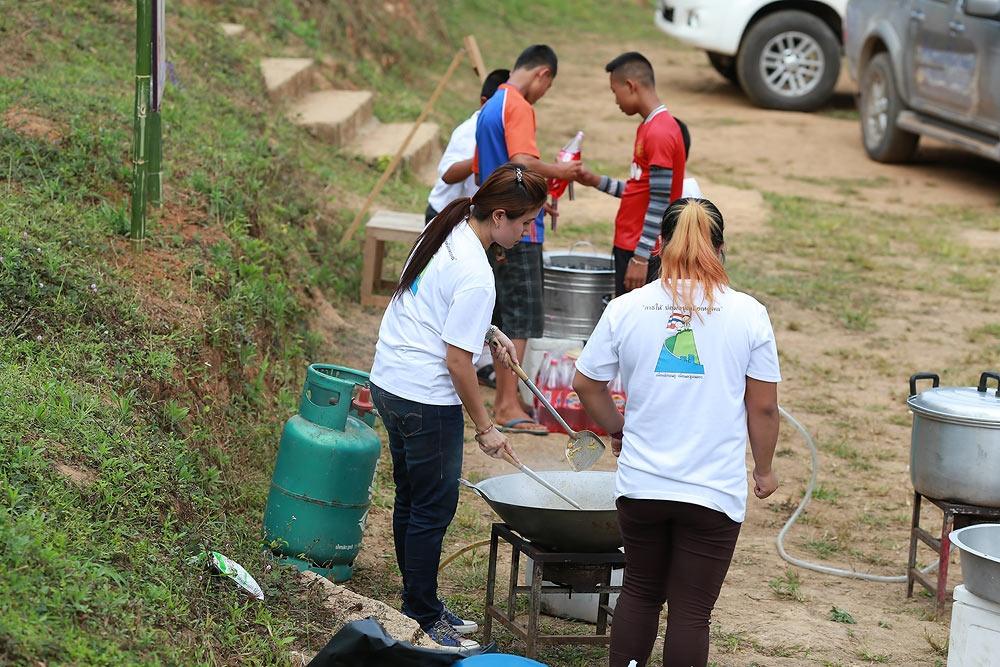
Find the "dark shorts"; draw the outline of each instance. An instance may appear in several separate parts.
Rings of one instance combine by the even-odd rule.
[[[544,324],[543,295],[543,270],[542,245],[521,242],[509,250],[499,249],[502,259],[496,257],[498,247],[491,248],[489,255],[494,268],[496,281],[497,305],[494,312],[494,323],[511,339],[541,338],[543,334]]]
[[[425,211],[425,225],[430,223],[433,218],[437,216],[439,212],[437,211],[428,203],[427,207]]]
[[[629,251],[614,247],[613,250],[613,255],[615,271],[615,297],[620,296],[626,292],[624,284],[625,274],[630,260],[634,255],[634,251]],[[658,278],[660,273],[660,260],[658,256],[650,257],[648,265],[646,283],[652,282]]]

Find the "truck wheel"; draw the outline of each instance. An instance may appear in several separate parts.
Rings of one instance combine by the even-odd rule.
[[[878,162],[891,163],[905,162],[912,158],[919,140],[919,135],[902,130],[896,124],[896,119],[903,106],[896,89],[890,58],[888,54],[884,52],[875,55],[865,66],[860,77],[860,121],[864,146],[870,158]]]
[[[840,44],[832,29],[820,18],[803,11],[787,10],[769,15],[752,25],[746,33],[736,60],[737,73],[743,90],[757,106],[782,110],[807,111],[818,109],[829,100],[838,79],[840,68]]]
[[[709,61],[712,66],[718,73],[731,82],[738,85],[738,79],[736,71],[736,67],[735,58],[731,56],[727,56],[716,52],[706,52]]]

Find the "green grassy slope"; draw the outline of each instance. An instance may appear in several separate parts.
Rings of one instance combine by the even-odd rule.
[[[309,288],[321,289],[333,303],[356,295],[360,260],[356,245],[340,252],[334,244],[379,172],[311,140],[265,101],[256,61],[267,55],[332,56],[323,70],[337,85],[375,88],[378,114],[385,120],[414,117],[464,34],[474,31],[495,60],[512,58],[530,35],[540,40],[548,29],[587,31],[603,25],[607,9],[594,0],[539,3],[433,2],[356,3],[273,0],[248,10],[242,3],[182,1],[169,3],[169,58],[175,65],[178,83],[167,87],[164,114],[166,205],[153,219],[144,252],[132,253],[124,236],[129,187],[134,24],[132,3],[87,1],[0,3],[0,664],[281,664],[289,647],[319,646],[332,630],[286,571],[269,568],[259,549],[261,516],[281,423],[295,408],[305,363],[322,355],[319,335],[308,330]],[[247,565],[265,588],[266,603],[250,602],[231,587],[204,576],[184,560],[208,545]],[[477,84],[467,74],[440,103],[434,117],[446,127],[466,114]],[[387,186],[382,203],[420,211],[427,191],[407,173]],[[255,37],[236,41],[222,37],[216,22],[245,22]],[[636,3],[622,10],[648,28],[648,10]]]

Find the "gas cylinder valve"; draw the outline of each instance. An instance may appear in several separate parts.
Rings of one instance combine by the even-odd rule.
[[[352,401],[352,406],[359,417],[364,418],[367,414],[376,411],[371,398],[371,391],[369,387],[365,386],[360,386],[355,397]]]

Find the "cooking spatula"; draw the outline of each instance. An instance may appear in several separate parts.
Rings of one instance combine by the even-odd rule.
[[[569,436],[565,452],[566,458],[574,470],[578,472],[590,469],[603,454],[606,448],[604,443],[596,434],[589,430],[575,431],[571,429],[563,418],[555,409],[529,378],[519,364],[515,363],[512,366],[515,373],[525,384],[534,395],[559,423]]]

